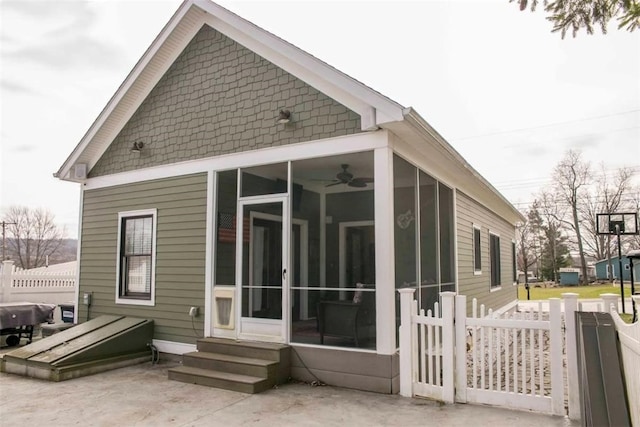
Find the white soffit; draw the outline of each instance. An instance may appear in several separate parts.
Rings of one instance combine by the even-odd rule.
[[[179,8],[138,62],[79,143],[55,175],[61,179],[76,181],[72,169],[76,163],[85,163],[90,171],[114,139],[160,79],[203,25],[208,25],[344,105],[360,115],[363,130],[373,130],[383,123],[403,120],[402,106],[300,49],[214,3],[207,0],[187,0]]]

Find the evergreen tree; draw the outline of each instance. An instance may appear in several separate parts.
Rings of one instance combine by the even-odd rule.
[[[640,3],[636,0],[543,0],[544,10],[550,15],[546,18],[553,23],[552,32],[560,32],[563,39],[569,29],[575,37],[580,29],[584,28],[588,34],[593,34],[595,26],[599,26],[603,34],[607,34],[607,25],[612,19],[617,18],[618,28],[633,31],[640,27]],[[529,4],[534,12],[540,0],[517,0],[521,10],[525,10]]]
[[[562,235],[560,228],[553,223],[549,225],[544,225],[543,230],[545,239],[544,239],[541,256],[541,262],[540,275],[546,280],[550,280],[557,283],[559,280],[559,269],[570,265],[570,255],[567,243],[567,237]]]

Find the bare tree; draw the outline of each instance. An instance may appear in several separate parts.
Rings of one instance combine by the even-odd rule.
[[[583,193],[586,191],[590,181],[590,163],[582,161],[580,152],[569,150],[561,161],[555,168],[553,172],[554,190],[559,202],[564,203],[569,207],[571,214],[571,221],[565,221],[572,228],[576,238],[581,265],[582,281],[583,284],[588,282],[587,269],[583,240],[581,233],[581,224],[578,206]]]
[[[519,269],[524,272],[525,287],[527,291],[527,299],[530,299],[529,291],[528,274],[529,268],[538,263],[538,249],[540,245],[540,232],[542,220],[537,209],[537,200],[525,214],[527,221],[518,225],[516,229],[517,247],[517,260]]]
[[[597,213],[612,213],[624,211],[631,211],[634,207],[627,196],[632,188],[633,168],[621,168],[617,170],[613,179],[608,178],[603,164],[601,164],[601,174],[595,178],[593,192],[583,194],[578,208],[581,216],[584,230],[584,243],[587,251],[591,253],[598,260],[609,259],[609,272],[612,272],[611,261],[612,240],[610,235],[598,235],[596,225]]]
[[[640,186],[636,186],[630,190],[631,195],[631,211],[637,213],[635,214],[640,214]],[[640,249],[640,233],[635,235],[629,236],[629,249]]]
[[[556,194],[547,189],[542,191],[538,196],[539,207],[539,211],[544,223],[542,229],[544,242],[541,246],[548,255],[549,270],[552,272],[550,277],[554,282],[558,282],[558,273],[560,266],[558,262],[560,251],[558,247],[560,243],[559,238],[563,230],[570,228],[570,222],[566,219],[570,211],[565,203],[561,202]]]
[[[24,269],[36,268],[45,265],[47,257],[54,255],[61,246],[65,233],[65,229],[60,229],[55,223],[53,213],[40,208],[36,209],[19,206],[14,206],[9,208],[4,216],[3,220],[12,224],[7,227],[8,237],[7,246],[18,266]]]

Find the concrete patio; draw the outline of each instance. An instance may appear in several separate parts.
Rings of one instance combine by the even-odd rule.
[[[177,363],[166,362],[153,366],[149,363],[57,383],[0,373],[0,417],[3,425],[80,425],[103,426],[157,426],[264,425],[347,426],[370,425],[402,426],[425,425],[456,426],[488,425],[495,426],[564,426],[573,425],[565,418],[472,405],[444,405],[428,400],[404,398],[397,395],[385,395],[324,386],[313,387],[307,384],[293,383],[255,395],[251,395],[171,381],[167,380],[167,369]]]

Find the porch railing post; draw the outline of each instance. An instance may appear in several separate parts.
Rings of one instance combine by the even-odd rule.
[[[564,391],[562,349],[562,330],[561,301],[559,298],[549,298],[550,312],[549,316],[550,326],[550,339],[551,349],[550,353],[551,357],[551,385],[552,413],[555,415],[564,415]]]
[[[467,400],[466,389],[467,391],[467,364],[466,317],[467,316],[466,299],[466,295],[459,295],[455,297],[455,387],[455,400],[464,404]]]
[[[413,356],[414,350],[412,347],[412,336],[411,331],[412,325],[411,310],[415,289],[406,288],[397,290],[400,294],[400,316],[399,339],[400,351],[399,358],[400,380],[400,395],[406,397],[413,397],[413,378],[412,374],[413,366]]]
[[[578,373],[576,333],[575,312],[578,311],[578,293],[562,293],[564,304],[565,334],[565,342],[567,359],[568,405],[568,414],[570,419],[575,420],[579,420],[581,416]]]
[[[454,371],[455,367],[454,358],[455,353],[454,334],[454,308],[455,292],[441,292],[442,306],[442,319],[443,323],[442,344],[443,349],[442,354],[443,361],[442,366],[443,374],[443,394],[442,398],[445,403],[454,403],[454,395],[455,391],[454,380]]]

